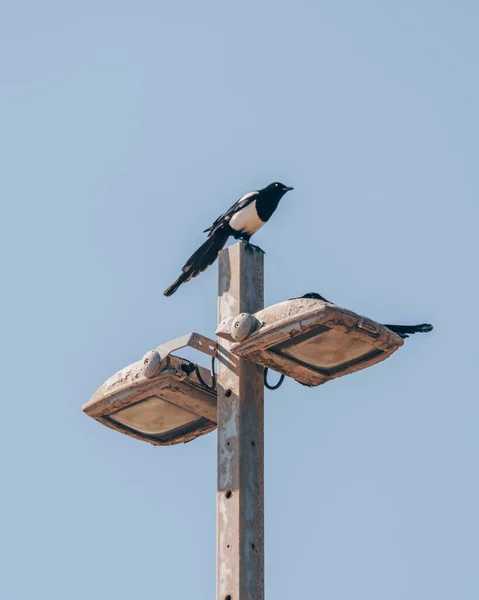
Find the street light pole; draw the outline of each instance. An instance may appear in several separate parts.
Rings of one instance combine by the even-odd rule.
[[[231,343],[223,338],[218,338],[217,416],[218,436],[217,525],[217,600],[264,600],[264,367],[230,354]],[[219,322],[228,317],[234,317],[243,312],[253,314],[264,307],[264,286],[263,253],[253,247],[248,248],[241,242],[220,252],[219,259],[218,314]]]
[[[162,344],[146,353],[142,359],[123,368],[107,380],[83,407],[84,412],[104,425],[140,440],[161,446],[188,442],[217,428],[217,600],[264,600],[264,386],[274,389],[265,382],[265,367],[281,374],[280,384],[285,376],[312,387],[368,367],[386,359],[403,344],[403,339],[392,328],[330,303],[317,294],[309,294],[264,308],[264,284],[263,253],[254,247],[238,243],[219,253],[218,314],[217,342],[194,332]],[[184,347],[194,348],[212,358],[212,370],[217,359],[218,372],[209,379],[205,368],[172,353]],[[395,328],[415,332],[432,330],[432,325]]]

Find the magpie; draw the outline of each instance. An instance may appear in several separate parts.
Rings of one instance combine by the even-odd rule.
[[[209,227],[203,232],[208,234],[207,239],[192,255],[182,268],[182,273],[175,282],[164,291],[164,296],[171,296],[184,283],[197,276],[214,262],[230,236],[245,242],[248,248],[256,248],[261,251],[261,249],[249,243],[251,236],[259,230],[270,218],[275,211],[282,197],[289,191],[295,189],[278,182],[274,182],[262,189],[250,192],[244,195],[223,214]]]
[[[433,330],[433,325],[426,323],[421,324],[408,326],[409,325],[402,325],[384,324],[384,326],[404,339],[415,333],[427,333]],[[308,298],[330,303],[333,304],[333,303],[329,301],[319,294],[314,292],[310,292],[303,295],[301,298]]]

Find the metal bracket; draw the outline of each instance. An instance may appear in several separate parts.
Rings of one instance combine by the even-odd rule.
[[[143,372],[146,378],[151,378],[156,376],[159,372],[165,360],[171,353],[184,347],[191,347],[212,357],[215,358],[217,354],[217,345],[215,341],[195,332],[193,332],[160,345],[154,350],[148,352],[143,359]]]
[[[156,349],[162,360],[166,358],[171,353],[184,347],[191,347],[213,357],[216,357],[217,351],[217,345],[215,341],[200,334],[193,332],[160,345]]]

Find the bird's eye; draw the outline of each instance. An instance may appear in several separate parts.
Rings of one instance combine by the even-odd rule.
[[[277,183],[275,183],[275,187],[278,187],[279,184]]]

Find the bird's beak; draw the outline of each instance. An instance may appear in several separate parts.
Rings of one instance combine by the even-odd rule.
[[[292,187],[284,186],[284,191],[286,192],[294,190],[294,188]]]

